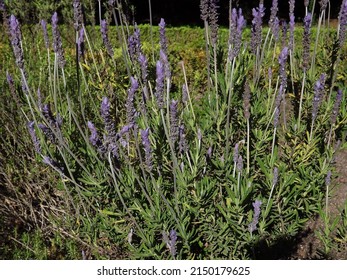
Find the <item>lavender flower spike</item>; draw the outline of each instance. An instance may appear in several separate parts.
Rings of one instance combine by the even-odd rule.
[[[284,47],[281,52],[278,59],[280,66],[280,71],[279,69],[281,80],[281,84],[283,91],[284,92],[287,86],[287,78],[286,69],[286,65],[288,54],[288,47]]]
[[[200,0],[200,16],[203,21],[207,21],[208,20],[209,12],[209,0]]]
[[[95,147],[100,154],[104,154],[106,151],[102,143],[102,142],[99,137],[97,130],[94,125],[91,121],[88,121],[87,125],[91,133],[91,135],[89,139],[90,143]]]
[[[241,155],[239,155],[237,162],[237,171],[241,173],[243,168],[243,160]]]
[[[337,118],[339,111],[342,100],[343,94],[341,89],[338,89],[338,90],[335,101],[331,116],[330,121],[332,126],[333,125],[334,125],[337,119]]]
[[[103,42],[106,48],[109,55],[109,56],[113,57],[114,53],[114,52],[108,37],[108,31],[107,24],[106,20],[102,20],[101,23],[101,30]]]
[[[10,26],[11,42],[16,60],[16,63],[18,67],[22,70],[24,70],[24,63],[23,52],[21,44],[21,33],[19,23],[15,16],[11,14],[10,19]]]
[[[177,237],[177,233],[173,228],[170,232],[170,251],[172,256],[175,257],[176,253],[176,247]]]
[[[176,143],[176,142],[178,139],[179,135],[178,118],[178,114],[177,109],[178,101],[172,100],[170,104],[170,139],[172,143]]]
[[[231,18],[230,30],[229,39],[228,43],[229,45],[228,57],[230,61],[234,58],[239,54],[241,48],[242,32],[246,24],[246,22],[242,14],[242,10],[240,8],[237,14],[235,7],[232,11]]]
[[[176,251],[177,233],[174,229],[171,229],[169,237],[165,231],[162,232],[163,240],[166,244],[168,249],[169,249],[171,254],[174,259],[177,252]]]
[[[6,6],[3,0],[0,0],[0,11],[5,12],[6,12],[7,8],[6,10]]]
[[[146,57],[143,53],[140,53],[139,58],[138,56],[138,61],[141,67],[142,80],[145,85],[147,84],[148,78],[147,80],[148,74],[148,61]]]
[[[291,14],[290,16],[289,27],[290,33],[289,37],[290,35],[289,42],[289,47],[290,51],[293,51],[294,45],[294,34],[295,22],[295,18],[294,14]]]
[[[273,173],[273,186],[276,186],[278,181],[278,169],[279,168],[275,167]]]
[[[167,54],[167,41],[165,27],[166,26],[165,22],[163,18],[162,17],[159,24],[160,40],[160,45],[161,51],[162,49],[166,56]]]
[[[303,69],[306,72],[309,66],[310,60],[310,29],[311,25],[312,17],[310,13],[309,13],[305,16],[304,21],[304,26],[303,45]]]
[[[131,77],[131,86],[129,90],[128,91],[128,95],[126,103],[126,113],[127,123],[130,124],[134,124],[135,120],[135,118],[136,110],[134,106],[135,92],[138,90],[139,86],[138,81],[133,77]]]
[[[36,134],[34,126],[34,121],[30,121],[32,122],[28,122],[27,125],[29,132],[30,135],[32,139],[32,141],[34,145],[35,150],[39,155],[41,152],[41,147],[40,142]]]
[[[219,0],[210,0],[209,18],[209,22],[211,30],[211,36],[212,44],[215,46],[217,42],[218,36],[218,14],[217,9],[220,7],[217,5],[218,1]]]
[[[278,8],[278,0],[273,0],[272,2],[271,13],[269,22],[269,26],[272,28],[275,21],[276,16],[277,18]]]
[[[111,141],[111,138],[114,138],[115,134],[114,124],[111,118],[110,111],[111,105],[109,100],[107,97],[103,97],[101,105],[101,109],[100,111],[104,122],[106,133],[107,131],[107,136],[106,138]]]
[[[239,143],[238,141],[235,145],[234,149],[233,158],[234,164],[237,164],[239,156]]]
[[[167,56],[163,50],[161,48],[160,53],[160,60],[163,64],[164,68],[165,79],[169,79],[170,81],[171,77],[171,72],[169,62]]]
[[[74,27],[76,31],[76,32],[81,28],[83,24],[83,20],[82,5],[80,1],[81,0],[75,0],[73,1],[74,19]]]
[[[165,74],[164,67],[163,63],[159,60],[156,65],[156,88],[155,95],[157,103],[159,109],[162,109],[164,105],[164,101],[163,97],[164,91],[164,82]]]
[[[312,108],[312,121],[314,121],[316,119],[319,107],[321,103],[323,96],[325,81],[326,75],[322,73],[318,81],[316,81],[314,88],[314,96]]]
[[[340,12],[339,17],[339,37],[338,41],[339,43],[339,47],[342,48],[344,44],[346,38],[347,20],[347,1],[345,0],[342,3]]]
[[[150,173],[153,167],[152,158],[152,151],[150,142],[149,137],[149,128],[148,128],[144,130],[140,130],[142,141],[143,147],[144,145],[145,155],[145,163],[147,168]]]
[[[53,49],[54,51],[58,57],[58,62],[60,67],[63,69],[66,63],[64,55],[64,51],[62,46],[62,42],[60,33],[58,29],[58,17],[56,12],[55,12],[52,17],[52,22],[53,42]]]
[[[84,54],[84,38],[85,32],[83,27],[82,27],[79,32],[78,40],[77,41],[78,55],[78,59],[81,60],[83,58]]]
[[[262,39],[262,18],[264,17],[265,13],[265,9],[263,4],[259,4],[259,8],[253,8],[252,11],[253,18],[252,23],[252,28],[251,45],[251,49],[254,54],[256,54],[258,48],[260,47]]]
[[[262,202],[259,200],[255,200],[254,204],[253,202],[252,204],[254,208],[254,214],[252,222],[249,224],[248,228],[250,233],[251,233],[257,229],[257,225],[258,223],[261,210],[260,209]]]
[[[136,24],[135,23],[135,27],[134,34],[129,37],[128,40],[128,44],[129,54],[132,61],[136,61],[140,54],[141,50],[140,31]]]
[[[188,148],[188,146],[186,138],[185,128],[183,124],[179,126],[179,153],[183,155],[183,154],[187,152]]]
[[[328,0],[320,0],[319,2],[320,6],[320,10],[321,12],[325,10],[327,6],[328,2]]]
[[[45,45],[46,48],[49,49],[49,41],[47,29],[47,22],[45,20],[41,20],[41,24],[43,32],[44,39]]]
[[[61,121],[62,121],[61,118],[56,118],[54,117],[51,109],[50,104],[44,104],[42,107],[42,113],[44,117],[45,117],[47,121],[52,127],[53,128],[60,129],[62,124]]]

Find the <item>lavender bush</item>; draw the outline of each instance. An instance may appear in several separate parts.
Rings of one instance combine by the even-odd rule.
[[[52,15],[52,38],[55,61],[51,62],[49,36],[46,22],[42,20],[41,48],[47,50],[47,58],[40,57],[42,67],[47,70],[45,75],[46,85],[35,79],[33,72],[24,75],[26,91],[23,100],[16,102],[31,143],[30,149],[39,163],[55,171],[57,185],[52,184],[52,196],[64,196],[60,211],[67,217],[46,214],[58,229],[74,238],[96,258],[185,259],[255,259],[263,257],[262,246],[275,244],[283,237],[294,240],[310,217],[319,212],[320,207],[329,197],[326,178],[331,176],[332,165],[336,144],[346,128],[347,118],[342,78],[338,74],[342,68],[338,58],[345,47],[345,1],[341,8],[339,31],[324,32],[326,37],[311,48],[312,15],[307,13],[302,23],[294,16],[294,1],[290,1],[288,38],[285,24],[279,25],[277,1],[273,1],[272,10],[266,11],[262,2],[252,10],[251,30],[246,34],[245,21],[242,9],[230,9],[230,29],[224,32],[218,25],[218,0],[201,1],[201,17],[205,26],[206,61],[199,73],[208,80],[197,87],[194,78],[187,76],[184,60],[176,64],[165,19],[158,21],[157,43],[147,41],[141,33],[145,26],[130,26],[123,15],[119,1],[109,1],[110,14],[114,16],[117,27],[109,26],[109,17],[101,21],[99,36],[92,45],[91,27],[84,26],[82,14],[82,1],[73,1],[75,41],[77,47],[62,39],[57,12]],[[21,73],[34,58],[23,52],[19,22],[11,15],[10,20],[10,38],[16,64]],[[18,94],[14,86],[14,79],[9,79],[9,89],[14,97]],[[271,13],[268,30],[262,23],[266,12]],[[330,66],[320,62],[336,55]],[[326,7],[326,1],[321,1],[322,13]],[[148,50],[149,42],[157,47]],[[34,94],[40,86],[40,95]],[[69,54],[72,48],[77,53]],[[154,59],[149,59],[154,52]]]

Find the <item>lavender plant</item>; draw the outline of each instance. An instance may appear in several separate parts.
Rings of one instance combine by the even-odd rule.
[[[42,157],[41,161],[57,172],[58,194],[63,193],[65,203],[62,207],[70,220],[62,219],[59,226],[84,244],[90,245],[96,257],[103,257],[119,247],[127,259],[247,259],[259,257],[257,247],[260,239],[270,244],[282,237],[293,238],[300,232],[308,218],[318,212],[328,195],[325,188],[332,183],[325,180],[331,169],[332,145],[340,134],[332,132],[346,127],[347,119],[343,106],[345,102],[340,80],[332,86],[340,88],[333,103],[324,95],[327,76],[322,74],[318,81],[314,82],[316,71],[327,74],[324,63],[310,66],[312,15],[307,13],[302,31],[295,22],[294,1],[290,1],[289,40],[285,26],[282,30],[282,46],[277,46],[279,38],[278,1],[273,1],[270,18],[270,28],[264,39],[262,31],[265,11],[262,1],[254,11],[250,37],[245,31],[245,20],[242,9],[231,9],[229,31],[218,30],[217,0],[201,1],[201,17],[205,24],[206,64],[194,76],[202,78],[205,68],[214,78],[203,83],[187,75],[190,60],[175,64],[174,51],[168,43],[173,31],[166,26],[164,19],[160,19],[157,49],[148,50],[147,26],[118,26],[125,23],[119,1],[109,1],[110,14],[115,15],[116,30],[107,24],[109,19],[100,21],[101,37],[94,45],[89,42],[90,26],[84,26],[80,1],[73,1],[75,19],[73,29],[78,33],[76,53],[66,52],[66,62],[59,62],[60,69],[70,74],[62,81],[57,74],[53,85],[40,83],[31,73],[25,86],[29,96],[24,104],[18,102],[24,117],[34,121],[25,122],[33,150]],[[21,72],[24,68],[23,51],[17,20],[11,16],[12,45],[17,66]],[[56,12],[52,17],[53,45],[56,59],[65,59],[57,18]],[[344,48],[343,13],[342,8],[339,34],[337,38]],[[44,47],[49,51],[49,41],[46,35],[46,24],[42,21]],[[7,88],[17,94],[19,80],[14,78]],[[300,108],[291,107],[296,103],[296,87],[301,87]],[[75,75],[70,56],[79,57]],[[157,61],[148,60],[151,51],[156,52]],[[40,96],[31,96],[32,89],[40,88]],[[294,41],[296,32],[304,37],[302,41]],[[79,95],[75,96],[77,79],[80,83]],[[213,97],[208,93],[210,81],[213,86]],[[318,51],[326,43],[318,41]],[[122,50],[122,58],[115,54],[117,50]],[[296,60],[302,54],[302,66]],[[105,49],[97,49],[103,42]],[[89,47],[83,51],[83,42]],[[114,40],[114,34],[122,35]]]

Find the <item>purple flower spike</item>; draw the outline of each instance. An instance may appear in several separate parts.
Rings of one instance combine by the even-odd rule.
[[[310,33],[312,17],[310,13],[309,13],[305,16],[304,21],[304,26],[303,45],[303,70],[306,72],[309,66],[310,60],[310,44],[311,40],[310,37]]]
[[[240,142],[236,143],[234,149],[233,158],[234,164],[237,164],[239,156],[239,143]]]
[[[40,142],[37,136],[34,126],[34,121],[30,121],[32,122],[28,122],[27,126],[33,143],[34,145],[35,150],[39,155],[41,152],[41,147]]]
[[[164,67],[165,78],[170,80],[171,78],[171,72],[170,67],[167,56],[163,50],[160,50],[160,61],[163,63]]]
[[[53,115],[50,105],[51,104],[44,104],[42,107],[42,113],[43,115],[46,119],[49,124],[54,128],[60,129],[61,124],[59,123]]]
[[[273,25],[272,23],[271,30],[273,35],[276,42],[279,40],[280,25],[280,21],[277,16],[274,20]]]
[[[280,84],[282,88],[283,92],[284,92],[287,86],[287,81],[286,64],[288,56],[288,51],[289,51],[288,47],[284,47],[281,52],[278,59],[280,66],[280,68],[279,73],[280,71],[281,84]]]
[[[339,37],[338,41],[339,43],[339,47],[342,48],[344,44],[346,38],[347,20],[347,1],[345,0],[342,3],[340,12],[339,17]]]
[[[203,21],[207,21],[208,20],[209,12],[209,0],[200,0],[200,14],[201,18]]]
[[[275,167],[273,173],[273,186],[276,186],[278,181],[278,169],[279,168]]]
[[[238,172],[242,172],[243,166],[243,160],[241,155],[239,155],[237,162],[237,170]]]
[[[295,2],[295,0],[289,0],[289,14],[292,15],[294,14]]]
[[[79,32],[78,41],[77,40],[78,52],[78,57],[80,61],[83,58],[84,54],[84,37],[85,33],[83,32],[85,32],[83,27],[82,27]]]
[[[113,57],[114,56],[114,52],[108,37],[108,29],[106,20],[102,20],[101,23],[101,31],[103,42],[109,55],[109,56]]]
[[[162,109],[164,105],[163,95],[164,93],[164,82],[165,74],[164,67],[163,63],[159,60],[156,65],[156,88],[155,95],[157,103],[159,109]]]
[[[274,118],[274,127],[277,128],[279,120],[279,117],[280,111],[279,107],[275,107]]]
[[[295,18],[294,14],[292,14],[290,15],[289,28],[290,33],[289,38],[290,36],[289,41],[289,48],[292,52],[293,51],[294,43],[294,34],[295,22]]]
[[[134,125],[132,124],[127,125],[123,126],[123,128],[119,131],[121,132],[117,133],[117,138],[121,138],[121,137],[129,132],[132,127],[133,129]]]
[[[175,257],[176,253],[176,247],[177,237],[177,233],[173,228],[170,232],[170,251],[172,256]]]
[[[262,202],[259,200],[255,200],[254,204],[253,202],[252,204],[254,208],[254,214],[252,222],[249,224],[248,229],[250,233],[251,233],[257,229],[257,225],[259,221],[259,217],[261,212],[260,206],[261,207]]]
[[[188,101],[188,93],[187,89],[186,84],[183,84],[182,87],[182,102],[186,105]]]
[[[176,143],[176,142],[178,139],[179,135],[178,118],[178,114],[177,109],[178,101],[172,100],[170,104],[170,139],[172,143]]]
[[[6,12],[7,9],[5,3],[2,1],[4,0],[0,0],[0,11],[5,12]]]
[[[145,163],[147,168],[150,173],[153,167],[152,158],[152,151],[150,142],[149,137],[149,128],[148,128],[144,130],[140,130],[141,137],[142,139],[142,143],[144,147],[145,153]]]
[[[219,7],[218,4],[218,0],[210,0],[209,19],[209,23],[211,30],[211,38],[213,46],[215,46],[217,42],[218,38],[218,11],[217,11]]]
[[[56,144],[57,144],[57,140],[55,135],[51,129],[45,125],[41,123],[39,124],[38,125],[38,126],[41,130],[45,136],[51,143]]]
[[[107,97],[103,97],[101,105],[101,115],[103,119],[106,133],[106,135],[104,135],[104,146],[107,147],[107,151],[110,151],[117,160],[118,156],[118,146],[116,142],[116,133],[115,128],[110,112],[111,105],[109,100]]]
[[[207,158],[207,159],[211,159],[212,155],[212,147],[211,145],[208,149],[206,154]]]
[[[320,10],[321,12],[325,10],[327,6],[328,2],[328,0],[320,0],[319,2],[320,6]]]
[[[170,235],[168,236],[167,232],[164,231],[162,232],[163,240],[167,246],[173,258],[175,258],[176,253],[176,251],[177,233],[173,228],[170,232]]]
[[[246,22],[242,14],[242,10],[240,8],[238,12],[238,14],[236,9],[234,8],[232,11],[230,30],[229,39],[229,43],[228,41],[229,46],[229,50],[228,54],[229,60],[231,60],[236,57],[239,53],[241,48],[242,40],[242,32],[245,26],[246,26]]]
[[[141,46],[140,35],[140,31],[135,23],[135,27],[134,34],[129,37],[128,40],[128,44],[129,54],[132,61],[136,61],[138,58],[141,52]]]
[[[252,11],[253,18],[252,23],[252,28],[251,45],[251,49],[254,54],[258,53],[257,52],[257,49],[261,46],[262,36],[262,20],[265,14],[265,9],[263,4],[259,4],[259,8],[253,8]]]
[[[273,25],[277,16],[278,10],[278,0],[273,0],[272,2],[271,13],[269,23],[269,25],[272,29],[273,27]]]
[[[185,128],[183,124],[179,126],[179,153],[182,155],[188,151],[188,145],[186,139],[186,137]]]
[[[20,26],[18,21],[14,15],[10,15],[10,26],[11,42],[16,60],[16,63],[18,67],[22,70],[24,70],[24,64],[23,51],[21,45],[21,35]]]
[[[163,18],[161,18],[159,25],[160,41],[160,47],[163,51],[167,56],[167,41],[165,28],[166,26],[165,22]]]
[[[111,118],[110,111],[111,105],[109,100],[107,97],[103,97],[101,105],[101,115],[103,119],[105,127],[106,133],[107,131],[107,136],[106,138],[111,141],[110,137],[111,138],[112,138],[116,135],[115,134],[114,124]]]
[[[141,53],[139,56],[138,61],[141,67],[142,80],[145,85],[147,84],[148,70],[148,61],[145,55]]]
[[[20,101],[16,92],[16,90],[12,76],[7,72],[6,75],[7,81],[9,86],[10,92],[16,103],[19,109],[21,106],[21,101]]]
[[[337,96],[336,94],[336,99],[334,105],[330,120],[332,126],[333,125],[334,125],[337,119],[337,118],[339,111],[342,100],[343,94],[341,89],[338,89]]]
[[[135,94],[139,87],[138,81],[133,77],[131,77],[131,86],[129,90],[128,91],[128,95],[126,103],[126,113],[127,123],[130,124],[134,124],[135,120],[136,110],[134,106]]]
[[[74,19],[74,27],[76,31],[76,32],[81,28],[83,24],[83,20],[82,5],[80,1],[81,0],[75,0],[73,1]]]
[[[61,68],[64,68],[65,64],[66,64],[63,47],[62,46],[62,42],[60,33],[58,27],[58,17],[56,12],[55,12],[52,17],[52,22],[53,42],[53,49],[56,54],[57,54],[58,58],[58,63]]]
[[[87,125],[91,133],[91,135],[89,139],[90,143],[96,148],[99,153],[103,155],[106,151],[102,143],[102,142],[99,137],[97,130],[94,125],[91,121],[88,121]]]
[[[43,32],[45,45],[46,48],[49,49],[49,39],[47,29],[47,22],[45,20],[41,20],[41,24]]]
[[[312,108],[312,121],[314,121],[316,119],[320,104],[321,104],[323,98],[324,88],[326,76],[325,74],[321,74],[321,75],[318,81],[316,81],[314,88],[314,96]]]

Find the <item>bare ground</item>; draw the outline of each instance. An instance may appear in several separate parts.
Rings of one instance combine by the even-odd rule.
[[[306,228],[302,237],[293,255],[293,259],[347,259],[347,246],[346,242],[342,243],[335,238],[336,232],[331,233],[332,240],[336,243],[332,245],[335,247],[327,255],[324,251],[324,245],[319,235],[324,229],[324,223],[322,217],[317,216],[310,220],[307,224]],[[341,221],[341,216],[347,197],[347,149],[342,149],[337,152],[334,165],[338,176],[332,179],[331,188],[331,194],[329,198],[328,207],[329,213],[331,218],[330,223],[336,218],[339,225]]]

